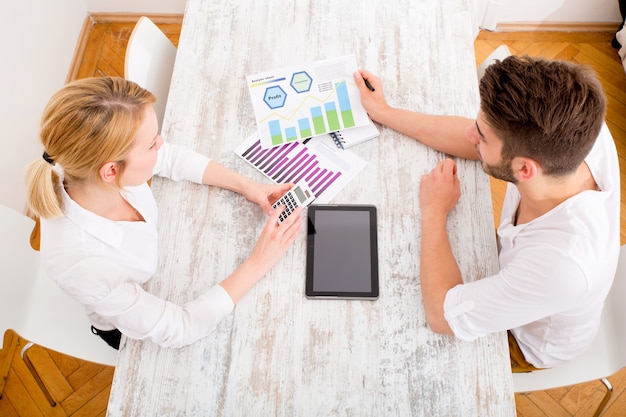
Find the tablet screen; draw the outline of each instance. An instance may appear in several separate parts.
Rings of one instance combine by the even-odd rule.
[[[377,231],[376,210],[375,206],[337,205],[313,205],[308,208],[307,256],[306,296],[310,298],[349,298],[376,299],[379,293],[378,280]]]

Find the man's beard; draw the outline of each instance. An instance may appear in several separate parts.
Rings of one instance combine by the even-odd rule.
[[[478,153],[481,161],[484,172],[493,177],[497,179],[501,180],[515,184],[518,182],[511,167],[512,162],[512,158],[504,158],[500,164],[496,165],[491,165],[484,162],[481,154],[477,146],[476,149]]]
[[[511,160],[507,160],[497,165],[489,165],[482,161],[482,167],[485,173],[497,179],[517,184],[517,180],[511,167]]]

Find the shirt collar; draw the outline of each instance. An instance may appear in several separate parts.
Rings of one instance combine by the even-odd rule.
[[[63,205],[63,210],[66,217],[75,224],[87,233],[93,236],[107,244],[113,247],[120,247],[124,235],[123,227],[116,222],[105,218],[85,209],[72,200],[63,187],[61,181],[61,190]]]

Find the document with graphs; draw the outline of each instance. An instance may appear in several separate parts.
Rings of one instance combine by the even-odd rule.
[[[247,76],[247,83],[254,110],[261,146],[265,149],[296,141],[301,141],[312,137],[369,124],[369,118],[361,103],[360,94],[354,82],[353,75],[358,69],[354,55],[348,56],[270,71]]]
[[[316,197],[315,204],[327,204],[367,165],[366,161],[350,150],[344,150],[337,147],[330,135],[324,134],[305,141],[295,141],[266,149],[262,149],[258,132],[255,132],[234,150],[235,154],[243,159],[275,183],[297,183],[304,179]]]

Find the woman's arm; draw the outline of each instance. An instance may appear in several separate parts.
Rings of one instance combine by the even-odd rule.
[[[276,185],[259,183],[224,166],[214,161],[210,161],[206,166],[201,183],[212,186],[216,186],[242,194],[246,199],[259,205],[268,215],[272,211],[271,204],[279,198],[290,189],[294,185],[289,183]]]
[[[301,214],[302,208],[298,208],[281,223],[278,223],[278,217],[282,212],[284,207],[279,206],[280,209],[273,211],[254,248],[251,255],[240,267],[224,280],[220,284],[230,296],[235,304],[276,264],[292,244],[301,228]]]

